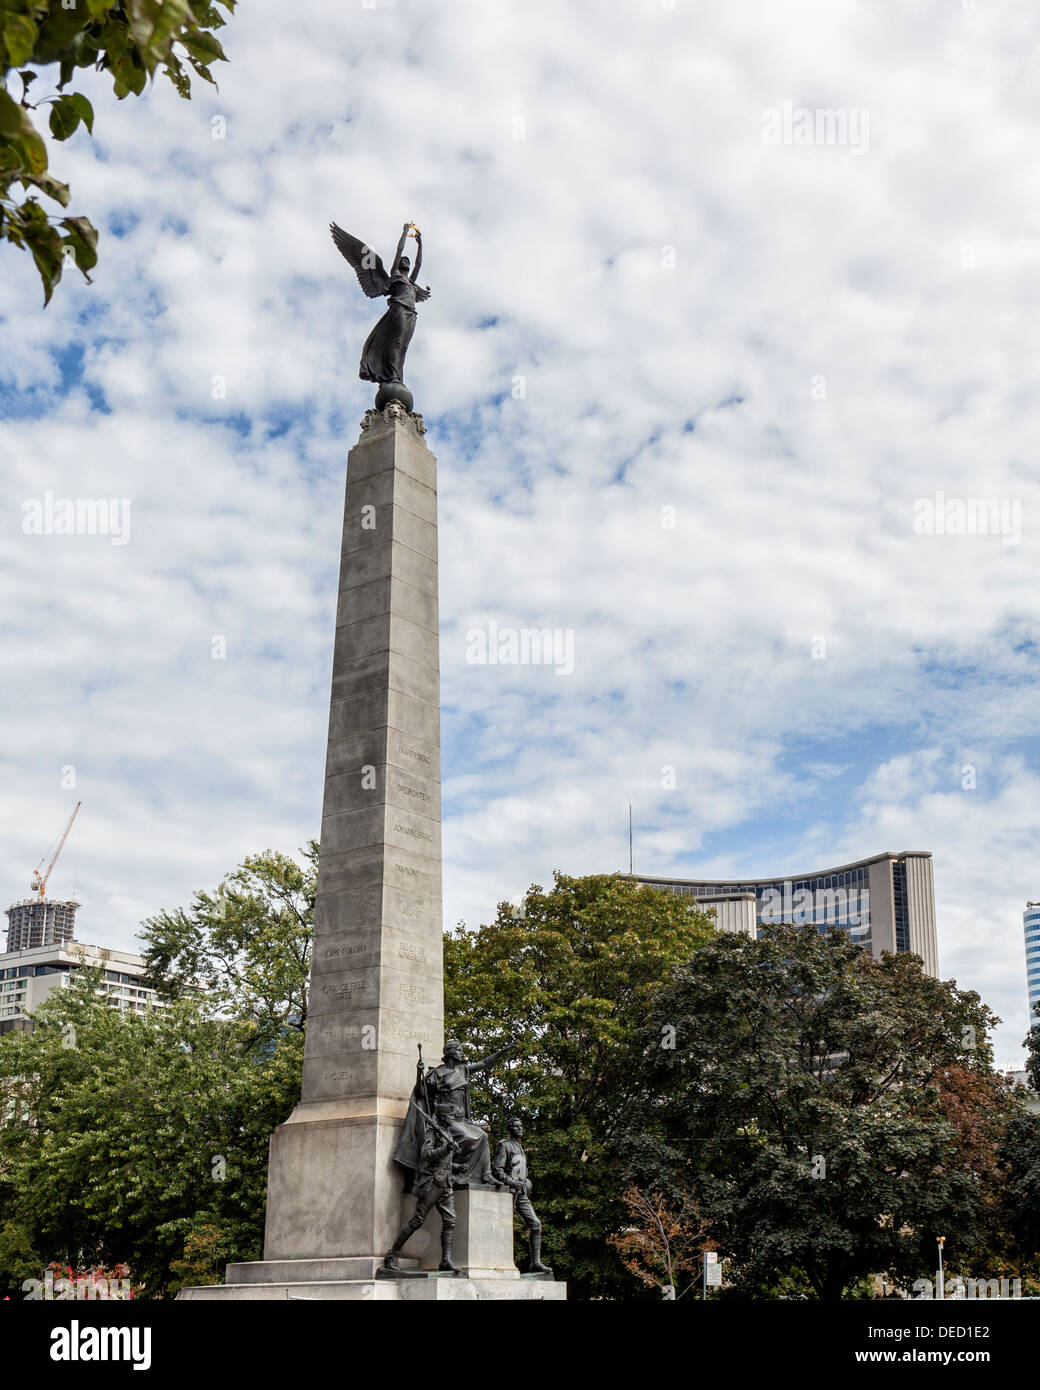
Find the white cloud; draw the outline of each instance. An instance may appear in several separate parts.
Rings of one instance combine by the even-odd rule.
[[[1038,37],[1035,17],[929,3],[891,23],[862,6],[547,3],[340,6],[255,0],[229,26],[221,88],[185,104],[163,86],[118,107],[93,76],[98,136],[55,148],[54,166],[106,232],[94,288],[64,285],[45,315],[27,266],[5,249],[1,545],[4,877],[13,898],[68,810],[60,768],[74,763],[84,807],[61,870],[82,888],[84,933],[127,945],[139,917],[209,884],[251,849],[296,846],[318,829],[344,459],[371,391],[356,380],[358,351],[374,315],[327,239],[330,217],[388,252],[405,217],[423,226],[432,299],[421,313],[408,373],[440,464],[447,919],[475,921],[554,867],[576,872],[625,867],[627,797],[637,804],[637,866],[660,872],[799,869],[906,846],[934,851],[943,967],[1011,1018],[1025,1006],[1020,910],[1035,884],[1036,467],[1035,188],[1030,157],[1038,101],[1021,64]],[[23,536],[22,502],[50,488],[58,495],[130,498],[133,541]],[[489,622],[574,628],[576,672],[467,664],[465,632]],[[1022,499],[1022,540],[913,534],[914,500],[945,495]],[[784,103],[869,111],[869,151],[763,144],[761,112]],[[82,381],[60,391],[61,369],[82,349]],[[979,790],[960,790],[963,760],[979,764]],[[1022,1019],[1001,1033],[1002,1056],[1016,1046]],[[227,139],[211,139],[214,114],[227,117]]]

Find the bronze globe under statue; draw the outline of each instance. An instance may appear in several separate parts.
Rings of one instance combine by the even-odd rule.
[[[412,412],[413,398],[403,379],[405,355],[415,329],[416,303],[429,299],[430,289],[415,284],[422,262],[422,234],[414,224],[405,222],[389,274],[377,253],[333,222],[330,228],[335,245],[354,270],[363,291],[370,298],[386,296],[389,302],[386,312],[369,335],[362,352],[359,375],[361,379],[379,383],[374,407],[380,411],[393,401],[399,401],[406,411]],[[403,254],[408,236],[413,236],[417,244],[415,265],[412,269],[409,257]]]

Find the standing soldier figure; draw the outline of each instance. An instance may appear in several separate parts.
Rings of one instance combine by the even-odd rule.
[[[513,1116],[507,1123],[508,1136],[499,1142],[491,1165],[494,1178],[500,1185],[514,1191],[514,1211],[521,1217],[528,1234],[531,1258],[529,1274],[551,1274],[551,1270],[540,1261],[542,1227],[530,1201],[532,1185],[528,1172],[526,1153],[521,1141],[523,1130],[521,1119]]]
[[[452,1119],[450,1107],[443,1102],[437,1106],[437,1126],[427,1126],[421,1145],[421,1165],[414,1181],[413,1189],[417,1198],[414,1214],[402,1228],[384,1259],[383,1269],[391,1273],[399,1272],[399,1253],[408,1240],[423,1224],[430,1211],[435,1207],[441,1216],[442,1226],[441,1238],[442,1256],[438,1269],[443,1272],[458,1272],[452,1261],[453,1234],[456,1223],[453,1197],[452,1162],[458,1147],[446,1129]]]

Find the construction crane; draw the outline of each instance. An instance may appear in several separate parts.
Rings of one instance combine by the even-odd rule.
[[[47,882],[64,845],[82,802],[77,802],[75,807],[62,833],[46,870],[42,877],[39,870],[44,861],[46,853],[34,871],[31,886],[32,890],[42,901],[45,897]]]

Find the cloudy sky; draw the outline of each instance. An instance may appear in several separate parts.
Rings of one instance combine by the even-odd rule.
[[[389,255],[406,218],[424,229],[423,306],[407,372],[439,462],[446,921],[477,924],[534,881],[627,867],[627,803],[634,802],[636,871],[710,877],[784,875],[909,847],[934,852],[941,973],[979,991],[1002,1017],[997,1060],[1014,1061],[1027,1019],[1021,908],[1039,893],[1037,404],[1040,199],[1035,171],[1040,15],[1002,0],[914,0],[899,9],[830,0],[744,0],[738,7],[655,0],[245,2],[223,36],[231,62],[188,104],[165,83],[118,105],[102,77],[85,78],[97,124],[52,152],[52,166],[103,233],[94,285],[67,277],[47,311],[30,264],[0,247],[1,894],[16,900],[77,799],[84,805],[50,888],[82,899],[81,938],[129,947],[142,917],[213,885],[249,851],[296,848],[319,827],[345,457],[372,396],[356,365],[374,311],[327,238],[331,218]],[[494,624],[573,633],[574,670],[467,662],[467,632]],[[44,497],[128,500],[130,538],[26,534],[26,516]],[[992,498],[998,534],[952,534],[962,503]]]

